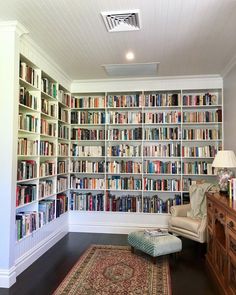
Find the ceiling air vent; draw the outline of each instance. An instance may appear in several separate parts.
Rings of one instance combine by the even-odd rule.
[[[132,31],[136,30],[140,30],[141,25],[140,20],[140,12],[137,8],[136,10],[125,11],[107,12],[103,12],[101,13],[105,23],[106,27],[109,32]]]

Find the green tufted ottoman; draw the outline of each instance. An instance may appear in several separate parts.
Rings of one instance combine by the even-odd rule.
[[[182,250],[182,241],[177,237],[170,234],[165,235],[161,236],[154,236],[154,237],[147,234],[143,231],[138,231],[134,232],[131,232],[128,236],[128,242],[131,246],[132,253],[134,250],[134,248],[142,251],[148,254],[154,258],[153,261],[156,262],[155,258],[158,256],[174,253],[178,252]]]

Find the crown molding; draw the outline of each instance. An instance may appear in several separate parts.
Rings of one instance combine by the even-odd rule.
[[[233,68],[236,64],[236,54],[229,62],[225,67],[222,72],[221,74],[223,78],[229,74],[229,73]]]
[[[222,76],[218,74],[213,74],[215,75],[190,75],[174,76],[170,76],[150,77],[135,77],[115,78],[95,79],[82,79],[74,80],[73,79],[72,84],[81,83],[100,83],[105,82],[110,83],[108,82],[136,81],[152,81],[171,80],[179,80],[194,79],[192,80],[201,79],[222,79]]]
[[[28,34],[29,32],[26,28],[26,27],[22,25],[22,24],[17,21],[2,21],[4,22],[0,22],[0,31],[11,32],[15,31],[18,35],[18,36],[22,36],[24,34]]]
[[[70,91],[70,87],[72,82],[72,80],[69,76],[63,69],[59,67],[57,63],[39,46],[38,46],[36,42],[32,40],[29,35],[24,35],[21,39],[21,44],[20,48],[21,48],[20,52],[35,63],[35,65],[36,65],[44,71],[51,76],[61,84],[69,91]],[[48,73],[48,69],[47,68],[50,68],[50,73]],[[45,70],[45,66],[47,66],[47,67]],[[62,79],[59,78],[61,77]]]

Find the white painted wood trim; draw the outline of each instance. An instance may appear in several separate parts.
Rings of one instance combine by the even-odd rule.
[[[132,231],[136,230],[140,230],[146,228],[155,228],[159,227],[164,228],[168,228],[168,223],[170,216],[169,214],[159,214],[155,213],[151,214],[141,213],[135,213],[113,212],[90,212],[82,211],[84,212],[74,211],[69,211],[69,219],[68,228],[69,232],[89,232],[104,233],[123,234],[127,234]]]
[[[101,93],[110,92],[141,91],[172,90],[211,89],[219,89],[223,87],[223,81],[222,76],[216,75],[211,76],[208,75],[204,76],[197,76],[167,77],[147,78],[125,79],[113,79],[91,80],[81,80],[73,81],[71,85],[71,93],[90,93],[103,92]]]
[[[10,288],[16,281],[16,267],[14,266],[9,269],[5,270],[4,269],[0,269],[0,284],[1,288]]]
[[[41,256],[53,246],[68,233],[68,227],[66,223],[65,225],[58,230],[50,235],[45,239],[41,241],[36,246],[32,248],[27,252],[16,260],[15,264],[16,268],[16,274],[17,276],[27,268]]]

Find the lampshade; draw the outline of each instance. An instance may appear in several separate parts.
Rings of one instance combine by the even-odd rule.
[[[221,168],[235,168],[236,166],[236,157],[233,151],[231,150],[221,150],[223,151],[218,151],[216,155],[212,164],[212,167]]]

